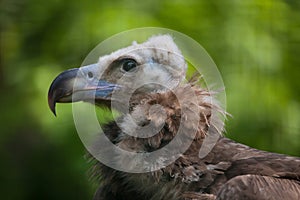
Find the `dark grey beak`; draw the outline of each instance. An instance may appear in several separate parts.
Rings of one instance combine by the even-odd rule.
[[[92,102],[94,100],[98,100],[109,101],[113,91],[120,88],[117,84],[109,83],[104,80],[99,80],[95,74],[96,64],[80,68],[76,68],[65,71],[58,75],[54,80],[51,85],[49,89],[48,96],[48,104],[52,112],[56,115],[55,107],[57,102],[62,103],[66,103],[80,101],[88,101]]]

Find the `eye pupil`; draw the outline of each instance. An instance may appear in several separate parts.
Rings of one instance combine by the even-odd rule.
[[[123,64],[122,69],[127,72],[128,72],[134,69],[135,67],[136,69],[137,63],[133,60],[126,60]]]
[[[88,72],[88,76],[89,78],[93,78],[93,73],[92,72]]]

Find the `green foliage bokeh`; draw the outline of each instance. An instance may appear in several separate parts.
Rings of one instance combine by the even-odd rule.
[[[119,1],[106,1],[53,0],[47,1],[29,0],[25,1],[15,0],[1,0],[0,5],[1,16],[0,61],[1,128],[0,143],[0,156],[2,160],[0,167],[0,199],[91,199],[96,186],[88,178],[87,171],[90,166],[84,157],[85,150],[76,132],[72,118],[71,105],[58,105],[58,118],[54,117],[48,108],[47,101],[47,92],[51,82],[58,73],[69,68],[78,67],[86,56],[98,43],[116,33],[138,27],[158,26],[177,30],[193,38],[203,46],[215,61],[222,75],[226,87],[228,112],[234,116],[226,122],[227,136],[241,142],[259,149],[300,156],[300,1],[294,0],[230,0],[224,1],[186,0],[169,0]]]

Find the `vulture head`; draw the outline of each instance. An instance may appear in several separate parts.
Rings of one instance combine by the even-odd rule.
[[[120,94],[136,94],[151,93],[168,89],[172,89],[178,86],[180,82],[184,79],[187,66],[183,56],[170,35],[161,35],[151,37],[146,42],[139,44],[135,42],[130,46],[125,48],[120,49],[108,55],[100,57],[98,63],[65,71],[58,75],[52,83],[49,90],[48,97],[48,102],[51,109],[55,115],[55,104],[58,102],[63,103],[81,101],[92,102],[98,105],[108,105],[114,96],[116,100],[120,99]],[[119,95],[113,95],[113,92],[119,92]]]
[[[167,146],[171,148],[165,151],[171,153],[175,149],[176,155],[169,160],[172,160],[189,148],[194,139],[199,141],[205,138],[210,129],[218,135],[223,130],[217,127],[223,123],[220,119],[213,120],[213,109],[219,111],[219,107],[215,104],[209,91],[201,88],[196,84],[198,80],[184,81],[187,65],[183,56],[170,35],[158,35],[150,38],[145,42],[139,44],[135,42],[130,46],[116,51],[108,55],[100,57],[98,63],[65,71],[58,75],[51,84],[48,95],[49,108],[55,113],[55,106],[57,102],[62,103],[81,101],[89,102],[99,106],[107,106],[115,109],[122,113],[121,117],[106,126],[104,133],[117,146],[128,151],[141,152],[152,152]],[[202,142],[197,142],[194,146],[194,152],[199,149]],[[166,145],[175,140],[174,145]],[[125,163],[118,161],[121,166]],[[169,159],[169,155],[163,158]]]

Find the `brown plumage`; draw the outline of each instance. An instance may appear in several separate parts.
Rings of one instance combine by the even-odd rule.
[[[172,73],[168,74],[169,68],[164,68],[160,77],[149,75],[150,78],[161,81],[169,80],[169,75],[174,77],[170,90],[147,85],[134,92],[129,102],[129,113],[123,115],[115,122],[111,122],[105,126],[104,133],[113,144],[124,150],[131,152],[152,152],[162,149],[172,141],[182,125],[185,131],[184,137],[192,139],[192,143],[184,153],[180,154],[174,162],[160,169],[145,173],[130,173],[116,170],[109,167],[96,160],[91,174],[99,181],[99,188],[95,195],[94,200],[149,199],[153,200],[166,199],[184,199],[188,200],[195,199],[226,199],[230,200],[241,199],[296,199],[300,199],[300,158],[262,151],[235,142],[222,136],[222,130],[217,129],[222,120],[212,120],[212,113],[217,112],[224,116],[225,113],[215,102],[211,93],[205,89],[200,88],[196,83],[181,83],[183,72],[187,66],[180,60],[173,61],[174,57],[170,56],[170,51],[181,53],[169,36],[157,36],[142,44],[147,47],[152,47],[151,51],[138,51],[140,57],[152,56],[151,65],[154,59],[158,64],[160,59],[165,62],[169,60],[168,66],[174,67]],[[53,111],[56,102],[70,102],[70,86],[65,86],[76,76],[72,70],[66,74],[62,73],[53,83],[49,91],[49,104]],[[100,65],[104,63],[109,66],[103,76],[97,80],[109,81],[113,89],[119,89],[114,77],[119,76],[119,72],[113,70],[119,66],[124,67],[124,62],[118,60],[129,52],[120,50],[99,60]],[[199,151],[206,137],[212,133],[220,135],[218,141],[208,155],[203,158],[199,158]],[[134,161],[121,157],[116,153],[112,152],[111,162],[121,166],[131,166]],[[96,93],[96,105],[103,105],[103,102],[117,101],[106,88],[105,95]],[[157,133],[151,137],[143,138],[139,137],[139,128],[151,124],[153,130],[157,129]],[[139,69],[130,72],[143,74],[148,66],[131,53],[129,58],[137,61]],[[128,91],[136,80],[133,74],[130,83],[126,82],[120,90]],[[157,54],[157,48],[165,48],[168,54]],[[102,149],[101,141],[95,141],[94,145],[95,149]],[[91,101],[89,96],[85,95],[76,100]],[[154,74],[156,68],[165,66],[158,65],[154,67]],[[86,69],[90,72],[91,68],[83,69],[84,75]],[[102,84],[100,89],[103,91]]]

